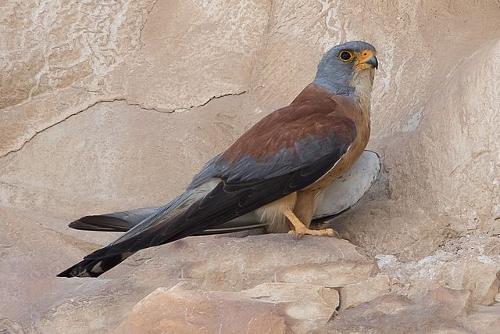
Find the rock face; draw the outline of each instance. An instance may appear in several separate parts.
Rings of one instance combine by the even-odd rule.
[[[339,239],[306,237],[294,241],[287,233],[239,238],[225,236],[190,237],[167,245],[141,251],[98,279],[87,278],[71,279],[56,278],[53,273],[67,264],[47,263],[39,269],[38,278],[46,288],[36,295],[32,290],[29,301],[26,297],[16,301],[17,311],[10,305],[1,306],[0,312],[13,321],[23,323],[29,319],[36,331],[43,333],[99,333],[106,329],[115,329],[115,333],[182,333],[197,332],[204,328],[210,334],[222,325],[224,333],[232,333],[245,328],[257,334],[271,323],[285,334],[291,330],[300,333],[315,329],[323,330],[335,310],[340,307],[343,287],[369,282],[378,272],[376,261],[360,253],[349,241]],[[390,288],[387,280],[385,289],[364,299],[370,300],[386,293]],[[62,250],[75,249],[73,241],[60,246]],[[30,309],[30,314],[22,313],[24,309]],[[9,294],[3,297],[15,299]]]
[[[120,326],[116,329],[115,333],[144,333],[145,329],[149,333],[197,333],[201,332],[214,333],[236,333],[244,329],[249,333],[274,333],[305,332],[319,330],[318,326],[324,328],[334,309],[338,306],[339,299],[337,291],[326,288],[305,284],[299,284],[267,283],[248,290],[237,292],[206,292],[202,293],[175,287],[169,290],[159,288],[138,303]],[[186,317],[186,308],[189,312]]]
[[[407,0],[360,2],[294,0],[279,2],[257,0],[235,1],[168,0],[64,1],[4,0],[0,5],[0,294],[5,302],[0,307],[0,333],[72,333],[133,332],[150,325],[151,332],[174,328],[173,332],[222,328],[230,333],[235,322],[217,319],[219,310],[227,310],[250,331],[265,333],[263,325],[272,323],[277,332],[333,331],[382,333],[397,332],[398,324],[411,331],[459,333],[493,333],[499,327],[500,215],[500,113],[500,6],[497,0],[417,1]],[[364,39],[377,47],[380,64],[372,100],[372,135],[369,147],[382,157],[382,174],[366,196],[351,210],[328,223],[359,248],[343,241],[305,238],[297,242],[284,236],[238,238],[218,237],[194,238],[137,254],[101,279],[58,280],[52,275],[117,235],[69,231],[65,223],[82,215],[162,204],[182,190],[203,163],[231,143],[243,131],[271,111],[289,102],[312,79],[319,56],[333,44],[352,39]],[[191,304],[196,312],[205,312],[192,323],[174,315]],[[170,314],[161,313],[163,304],[175,305]],[[242,311],[248,307],[254,309],[255,321]],[[207,259],[207,254],[218,254],[218,261]]]

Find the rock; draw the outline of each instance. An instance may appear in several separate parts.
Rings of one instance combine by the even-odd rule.
[[[462,290],[454,290],[443,288],[437,288],[418,300],[410,300],[400,296],[388,295],[377,298],[371,301],[345,310],[330,322],[329,329],[331,333],[463,333],[467,333],[461,326],[459,320],[465,315],[470,302],[470,293]]]
[[[125,320],[113,333],[190,333],[205,332],[209,333],[222,332],[232,333],[246,329],[248,333],[286,333],[287,327],[283,318],[275,309],[274,305],[250,299],[240,300],[235,296],[229,295],[220,295],[190,291],[170,290],[159,288],[137,304]]]
[[[368,302],[374,299],[387,294],[390,292],[390,280],[388,275],[380,274],[373,277],[369,277],[367,280],[352,284],[348,284],[339,289],[342,303],[341,304],[341,310],[356,306],[363,303]]]
[[[472,300],[474,304],[491,305],[494,301],[495,297],[498,293],[499,289],[500,255],[480,255],[487,239],[481,238],[477,240],[467,240],[472,249],[465,252],[457,252],[455,248],[449,245],[450,249],[443,249],[429,256],[419,260],[401,263],[395,256],[378,256],[378,265],[383,272],[396,279],[397,284],[393,287],[401,293],[413,298],[424,295],[435,285],[444,286],[454,289],[470,291]]]
[[[40,213],[0,208],[0,214],[3,233],[0,234],[0,279],[2,283],[0,290],[0,298],[9,302],[0,304],[0,315],[20,324],[24,324],[39,318],[40,314],[48,311],[52,305],[57,304],[77,296],[76,291],[83,295],[100,291],[103,281],[96,281],[91,284],[86,284],[80,280],[72,281],[68,280],[62,281],[55,278],[55,273],[66,265],[68,259],[72,257],[79,258],[86,252],[96,248],[97,244],[83,241],[70,235],[64,235],[43,225],[50,224],[64,223],[64,221],[54,217],[47,217]],[[102,235],[95,240],[105,239],[106,235]]]
[[[496,304],[489,306],[478,306],[474,307],[473,311],[462,321],[463,326],[470,331],[475,333],[488,334],[493,334],[498,333],[498,329],[500,328],[500,304]]]
[[[88,252],[88,245],[70,238],[60,240],[58,261],[52,260],[55,252],[36,244],[32,245],[40,252],[31,260],[38,262],[26,262],[31,268],[17,268],[13,265],[1,268],[5,282],[11,291],[1,290],[2,297],[13,301],[0,311],[14,321],[29,323],[41,333],[98,333],[118,326],[128,315],[133,306],[150,293],[160,287],[167,290],[181,282],[182,288],[192,295],[237,296],[236,300],[243,298],[269,303],[277,301],[283,304],[282,310],[286,310],[286,325],[295,328],[304,328],[324,325],[338,305],[338,292],[330,288],[366,281],[377,269],[373,260],[359,253],[354,245],[340,239],[307,237],[297,240],[286,234],[274,234],[239,238],[224,236],[191,237],[169,244],[144,250],[134,255],[98,279],[87,278],[73,279],[56,278],[55,274]],[[16,277],[9,278],[17,269],[27,274],[25,288],[18,292],[30,296],[16,299],[13,295]],[[46,232],[45,240],[50,240],[49,236],[59,234]],[[38,293],[32,292],[38,287],[43,286]],[[14,253],[7,258],[14,262]],[[30,308],[29,315],[21,311]],[[158,314],[167,312],[159,309]],[[27,289],[28,282],[32,288]]]
[[[11,334],[23,334],[25,333],[20,325],[7,319],[3,318],[4,319],[0,319],[0,333]]]
[[[448,282],[448,286],[455,288],[456,287],[467,289],[472,292],[473,302],[484,305],[490,305],[494,303],[495,296],[498,294],[500,286],[500,266],[487,256],[479,256],[465,261],[461,261],[458,263],[445,263],[443,270],[443,275]]]
[[[418,299],[419,304],[425,305],[432,309],[435,308],[434,316],[436,316],[445,319],[454,319],[461,315],[465,315],[470,308],[473,301],[471,295],[470,291],[464,290],[456,290],[440,287],[430,291],[426,296],[419,300]]]
[[[130,275],[139,281],[151,281],[159,279],[155,284],[161,284],[161,278],[151,278],[151,273],[168,270],[171,277],[179,277],[190,287],[208,290],[236,290],[247,289],[266,282],[280,282],[309,284],[328,287],[338,287],[362,281],[378,270],[374,261],[358,252],[355,246],[344,240],[333,238],[325,238],[305,237],[296,241],[287,234],[270,234],[272,235],[250,236],[243,238],[233,238],[224,236],[206,237],[192,237],[174,242],[165,246],[145,249],[102,276],[109,278],[117,278]]]
[[[69,1],[3,0],[0,13],[0,207],[0,286],[2,330],[42,333],[102,333],[116,328],[128,315],[133,306],[160,286],[168,289],[182,281],[184,290],[201,298],[207,295],[239,294],[266,283],[329,287],[339,290],[350,307],[339,311],[332,330],[354,332],[446,332],[450,333],[495,331],[500,267],[498,154],[500,35],[500,8],[497,0],[373,1],[368,8],[364,2],[319,1],[203,0]],[[94,249],[114,239],[116,235],[71,231],[66,226],[67,222],[87,214],[163,204],[183,189],[203,163],[230,145],[243,131],[276,108],[289,103],[312,78],[320,55],[333,44],[352,39],[364,39],[376,46],[380,63],[372,100],[370,149],[378,152],[383,163],[379,179],[350,211],[328,222],[351,242],[305,238],[297,242],[282,236],[192,238],[169,245],[141,252],[100,279],[57,280],[53,275]],[[341,210],[356,201],[372,181],[377,161],[369,160],[370,169],[354,175],[356,187],[338,180],[338,198],[327,200],[326,208]],[[281,321],[289,316],[279,314],[275,326],[288,330],[297,324]],[[390,295],[378,296],[386,292],[382,274],[390,277]],[[431,295],[439,286],[461,291]],[[381,287],[368,293],[370,283]],[[380,270],[373,260],[378,253]]]
[[[168,289],[159,288],[138,303],[120,326],[116,329],[114,333],[184,333],[209,332],[234,333],[244,331],[248,333],[287,333],[291,331],[301,333],[317,330],[319,326],[325,326],[332,313],[338,305],[338,296],[335,290],[304,284],[282,283],[267,283],[248,290],[237,292],[204,292],[185,290],[178,286]]]

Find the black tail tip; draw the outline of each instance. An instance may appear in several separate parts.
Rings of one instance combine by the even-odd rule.
[[[59,277],[71,278],[76,277],[97,277],[105,271],[99,270],[94,270],[100,267],[95,265],[94,261],[84,260],[79,263],[63,271],[56,276]]]
[[[60,277],[67,278],[78,277],[73,275],[72,275],[71,271],[67,270],[64,271],[56,275],[56,277]]]
[[[56,275],[56,277],[71,278],[78,277],[82,278],[87,277],[97,277],[102,273],[97,274],[90,272],[86,270],[79,271],[72,267]]]
[[[65,277],[69,278],[74,277],[97,277],[111,269],[123,261],[124,259],[133,254],[133,252],[128,253],[123,253],[113,254],[105,256],[93,258],[86,258],[80,262],[58,274],[57,277]],[[93,253],[93,254],[102,251],[107,249],[102,249]]]

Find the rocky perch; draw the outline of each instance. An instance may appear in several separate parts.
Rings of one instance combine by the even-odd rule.
[[[345,240],[325,237],[307,237],[297,240],[286,234],[232,236],[228,235],[191,237],[170,244],[141,251],[100,278],[57,278],[53,275],[79,252],[85,252],[93,245],[67,237],[63,241],[58,232],[41,227],[30,229],[40,237],[33,239],[24,229],[24,236],[32,239],[32,249],[37,250],[37,259],[30,263],[22,255],[15,257],[23,243],[13,238],[23,235],[23,223],[9,224],[14,220],[27,221],[25,226],[32,226],[31,218],[21,211],[3,209],[2,215],[12,230],[2,248],[3,257],[1,278],[5,288],[0,297],[11,302],[0,306],[0,312],[4,318],[0,324],[0,333],[15,333],[284,333],[495,333],[500,325],[500,304],[496,303],[499,284],[494,263],[485,258],[471,258],[441,269],[438,255],[424,263],[401,263],[393,256],[370,257],[359,248]],[[50,249],[57,246],[63,256],[50,258]],[[442,276],[428,275],[434,270]]]

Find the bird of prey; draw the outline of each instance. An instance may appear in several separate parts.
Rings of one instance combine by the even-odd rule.
[[[375,47],[365,42],[352,41],[333,47],[324,54],[318,66],[315,78],[290,104],[273,112],[258,122],[240,137],[226,150],[208,161],[184,192],[164,206],[145,212],[129,212],[132,217],[133,227],[122,226],[126,233],[110,244],[86,256],[83,260],[59,274],[60,277],[96,277],[109,270],[139,250],[167,243],[219,226],[236,218],[254,212],[270,233],[288,231],[293,235],[335,236],[333,229],[310,229],[310,223],[317,203],[323,190],[337,177],[350,168],[366,147],[370,133],[370,100],[375,70],[378,66]],[[95,216],[90,220],[79,220],[69,225],[75,228],[101,230],[120,230],[120,226],[116,226],[116,216],[111,215]]]

